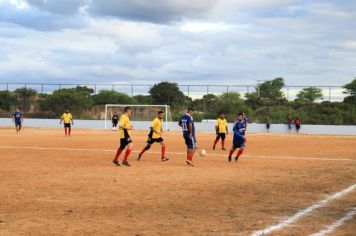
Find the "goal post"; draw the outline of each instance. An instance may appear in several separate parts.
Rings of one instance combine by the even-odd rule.
[[[133,114],[131,118],[132,121],[137,121],[150,122],[157,116],[157,112],[160,110],[164,111],[165,115],[164,124],[164,130],[167,131],[169,130],[168,123],[171,119],[170,106],[168,105],[151,105],[143,104],[145,105],[134,104],[136,105],[130,104],[106,104],[105,107],[105,124],[104,126],[107,130],[109,126],[110,128],[111,120],[112,117],[115,111],[119,116],[123,114],[123,112],[124,108],[128,106],[132,108],[133,110]]]

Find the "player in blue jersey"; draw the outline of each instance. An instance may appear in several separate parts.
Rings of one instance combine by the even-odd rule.
[[[22,126],[23,120],[23,116],[18,107],[15,112],[14,111],[12,119],[15,124],[16,129],[16,133],[20,133]]]
[[[180,118],[179,124],[182,128],[183,133],[183,137],[185,141],[185,143],[187,147],[187,158],[186,163],[189,165],[194,166],[193,161],[193,157],[195,153],[196,147],[196,140],[194,122],[193,117],[194,109],[192,108],[188,108],[187,113]]]
[[[242,154],[244,150],[245,146],[245,135],[247,122],[244,118],[244,117],[243,113],[239,113],[237,116],[237,120],[235,122],[233,126],[233,131],[234,135],[233,140],[233,144],[232,149],[231,149],[229,154],[228,161],[231,162],[231,159],[233,154],[236,149],[239,149],[237,154],[235,158],[235,161],[238,161],[239,158]]]

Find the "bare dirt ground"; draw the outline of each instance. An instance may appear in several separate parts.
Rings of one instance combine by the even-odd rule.
[[[111,163],[118,143],[118,133],[109,131],[89,130],[74,130],[71,137],[65,138],[61,129],[24,129],[20,135],[16,135],[14,129],[1,128],[0,136],[0,235],[247,235],[285,221],[297,213],[330,196],[356,184],[356,136],[259,135],[248,134],[246,152],[239,162],[227,162],[227,151],[211,150],[214,134],[202,133],[198,134],[198,146],[207,150],[208,155],[204,157],[195,156],[196,167],[185,166],[185,147],[180,133],[165,133],[169,162],[160,162],[160,147],[156,145],[144,155],[140,163],[135,160],[137,153],[145,144],[146,132],[137,131],[132,134],[135,147],[130,159],[131,167],[116,167]],[[342,218],[356,206],[356,188],[351,191],[304,215],[292,222],[270,233],[270,235],[308,235],[322,230]],[[356,235],[356,215],[331,231],[331,235]],[[230,147],[232,137],[228,136],[227,146]]]

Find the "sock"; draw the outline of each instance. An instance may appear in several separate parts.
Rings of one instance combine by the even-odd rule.
[[[192,155],[187,155],[187,160],[192,161],[193,157]]]
[[[234,151],[232,148],[229,153],[229,157],[231,157]]]
[[[161,158],[163,159],[165,157],[166,147],[162,147],[161,150],[162,154]]]
[[[238,154],[237,152],[237,157],[240,157],[242,154],[244,150],[243,149],[239,149]]]
[[[125,155],[124,160],[122,161],[127,162],[129,156],[131,152],[131,150],[129,149],[127,149]]]
[[[119,147],[116,154],[116,155],[114,159],[114,161],[118,161],[118,159],[123,150],[122,151]]]
[[[146,149],[147,148],[143,148],[141,152],[139,153],[139,157],[140,157],[145,153]]]
[[[222,148],[224,148],[224,141],[220,142],[222,143]]]

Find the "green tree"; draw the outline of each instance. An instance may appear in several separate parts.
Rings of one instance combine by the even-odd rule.
[[[310,87],[309,88],[305,88],[300,91],[297,95],[297,101],[301,101],[305,102],[312,103],[319,99],[321,99],[322,101],[323,95],[322,91],[320,88]]]
[[[353,81],[343,86],[344,90],[345,89],[347,90],[343,93],[346,94],[350,95],[346,97],[344,99],[345,104],[346,103],[351,103],[356,104],[356,77]]]
[[[22,87],[24,88],[19,88],[14,91],[14,92],[18,97],[18,99],[22,107],[22,110],[27,111],[29,110],[32,102],[34,102],[37,94],[37,91],[33,89]]]
[[[95,105],[115,104],[129,104],[133,103],[133,99],[128,96],[127,94],[114,91],[110,90],[101,90],[98,94],[93,96],[93,100]]]
[[[149,95],[137,95],[133,97],[133,102],[136,104],[152,104],[152,97]]]
[[[164,105],[169,105],[173,108],[177,109],[181,108],[186,105],[187,101],[186,97],[183,93],[179,88],[177,83],[165,82],[160,82],[162,83],[155,84],[149,91],[150,94],[153,100],[153,103]]]
[[[75,114],[80,115],[85,111],[86,111],[92,106],[93,102],[89,92],[82,88],[84,87],[78,88],[76,88],[55,90],[51,95],[46,96],[45,100],[40,102],[40,108],[44,111],[50,111],[60,115],[63,111],[67,109],[71,110],[71,112]]]
[[[16,96],[17,95],[9,91],[0,91],[0,108],[1,110],[10,111],[12,108],[13,107],[18,105],[18,101]]]
[[[266,81],[261,84],[260,83],[257,87],[257,91],[258,97],[260,97],[264,105],[278,105],[283,103],[287,101],[282,91],[282,89],[284,86],[284,79],[282,78],[274,78],[276,79],[270,81]]]

